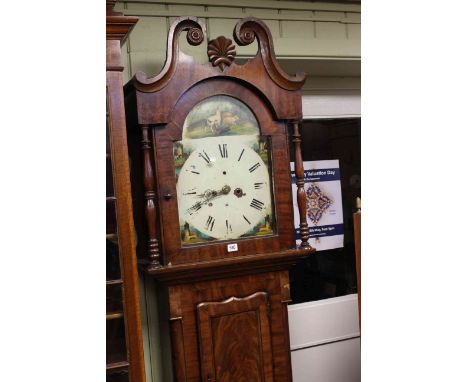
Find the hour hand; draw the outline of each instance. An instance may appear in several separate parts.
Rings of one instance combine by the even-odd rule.
[[[196,203],[187,210],[187,214],[188,212],[191,216],[194,212],[196,212],[202,208],[203,202],[200,201]]]
[[[212,199],[212,198],[216,197],[218,193],[215,191],[209,189],[207,190],[201,194],[198,194],[197,197],[204,198],[206,200]]]
[[[211,190],[207,190],[202,194],[197,195],[197,196],[207,198],[205,199],[210,199],[224,194],[224,195],[228,194],[231,190],[231,187],[228,185],[226,185],[221,188],[221,189],[217,191]]]

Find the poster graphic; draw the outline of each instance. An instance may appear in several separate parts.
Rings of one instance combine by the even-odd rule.
[[[324,160],[322,161],[308,161],[304,162],[304,179],[305,183],[304,188],[306,192],[307,200],[307,221],[309,228],[309,242],[317,251],[343,247],[344,235],[342,201],[339,162],[338,160]],[[294,163],[291,163],[292,186],[293,194],[294,212],[296,243],[300,245],[299,222],[299,214],[297,204],[297,188],[295,181]]]

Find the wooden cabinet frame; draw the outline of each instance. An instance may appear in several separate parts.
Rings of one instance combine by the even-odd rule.
[[[127,17],[113,11],[115,1],[107,0],[106,30],[106,82],[108,102],[108,114],[110,150],[109,155],[112,162],[113,182],[117,227],[117,237],[119,250],[121,279],[107,281],[107,287],[122,285],[123,313],[127,354],[127,360],[122,362],[107,365],[107,372],[127,370],[130,382],[144,382],[145,378],[141,331],[137,265],[136,259],[131,192],[125,118],[121,56],[121,46],[138,20],[136,17]],[[118,316],[107,315],[107,319],[113,319]]]

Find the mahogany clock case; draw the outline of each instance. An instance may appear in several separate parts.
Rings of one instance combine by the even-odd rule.
[[[256,56],[242,65],[234,63],[235,47],[230,39],[219,37],[208,43],[209,64],[200,64],[179,50],[178,41],[181,31],[186,31],[190,45],[199,45],[206,35],[204,25],[195,18],[181,17],[174,21],[168,34],[166,63],[160,74],[151,78],[140,72],[125,87],[125,98],[135,224],[139,256],[145,260],[144,271],[159,282],[161,323],[169,326],[174,380],[178,382],[218,381],[287,382],[292,381],[289,340],[287,305],[290,301],[288,268],[315,250],[309,246],[305,207],[304,174],[300,144],[299,123],[302,117],[300,89],[306,79],[304,74],[290,76],[283,72],[276,61],[270,32],[262,21],[251,17],[240,20],[234,30],[234,38],[239,45],[247,45],[257,40],[259,49]],[[182,246],[181,240],[174,153],[174,144],[182,139],[185,118],[201,101],[220,95],[235,98],[250,109],[258,122],[261,137],[270,142],[271,175],[276,227],[273,235]],[[296,248],[290,168],[288,131],[291,127],[294,148],[295,168],[300,220],[301,245]],[[237,243],[237,252],[228,252],[227,243]]]
[[[245,18],[236,25],[234,36],[239,45],[245,45],[254,41],[255,37],[261,41],[258,55],[241,66],[229,61],[223,66],[215,63],[199,64],[191,57],[179,50],[178,39],[181,32],[186,30],[189,43],[196,46],[203,40],[205,26],[195,18],[181,17],[172,24],[168,39],[168,56],[162,72],[153,78],[147,78],[145,74],[139,73],[125,86],[128,140],[130,156],[132,160],[133,195],[146,195],[145,198],[134,197],[135,220],[139,241],[138,252],[143,259],[147,250],[147,243],[152,242],[153,249],[162,265],[204,262],[212,260],[284,251],[295,248],[289,157],[288,128],[292,122],[297,122],[302,118],[300,88],[304,82],[305,75],[289,76],[280,69],[274,57],[271,35],[265,24],[256,18]],[[216,95],[223,95],[235,98],[249,107],[258,121],[261,136],[268,137],[271,144],[272,177],[276,226],[276,234],[266,237],[234,240],[239,250],[233,254],[227,251],[227,242],[217,242],[186,247],[181,245],[173,148],[175,142],[181,140],[184,121],[189,112],[201,101]],[[151,162],[141,154],[142,131],[148,135],[143,140]],[[149,211],[157,222],[153,228],[148,218]],[[226,38],[220,37],[210,43],[209,50],[215,42]],[[156,232],[156,238],[150,236],[149,231]],[[157,240],[158,249],[154,249]]]
[[[159,125],[153,129],[153,142],[158,142],[153,147],[155,159],[155,165],[158,182],[156,192],[159,196],[158,201],[161,231],[160,245],[164,254],[163,260],[164,264],[170,263],[174,265],[181,262],[196,262],[222,258],[229,255],[226,242],[199,246],[185,247],[181,245],[176,191],[175,170],[173,158],[173,143],[182,139],[182,127],[185,117],[193,108],[197,104],[208,97],[221,94],[237,98],[250,107],[259,122],[262,135],[270,137],[272,158],[272,174],[274,189],[277,234],[269,237],[244,240],[235,240],[238,246],[238,253],[242,255],[270,252],[295,247],[294,238],[291,234],[294,230],[291,191],[289,157],[286,127],[284,123],[274,121],[270,112],[265,105],[253,91],[237,83],[228,80],[215,78],[203,82],[197,85],[184,94],[174,108],[169,117],[169,123],[163,127]]]

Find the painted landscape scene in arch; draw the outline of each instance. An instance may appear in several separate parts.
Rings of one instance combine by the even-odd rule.
[[[183,132],[183,139],[196,139],[210,137],[237,135],[259,135],[259,129],[258,123],[252,111],[244,104],[240,101],[232,97],[221,95],[208,98],[196,105],[189,113],[184,121]]]

